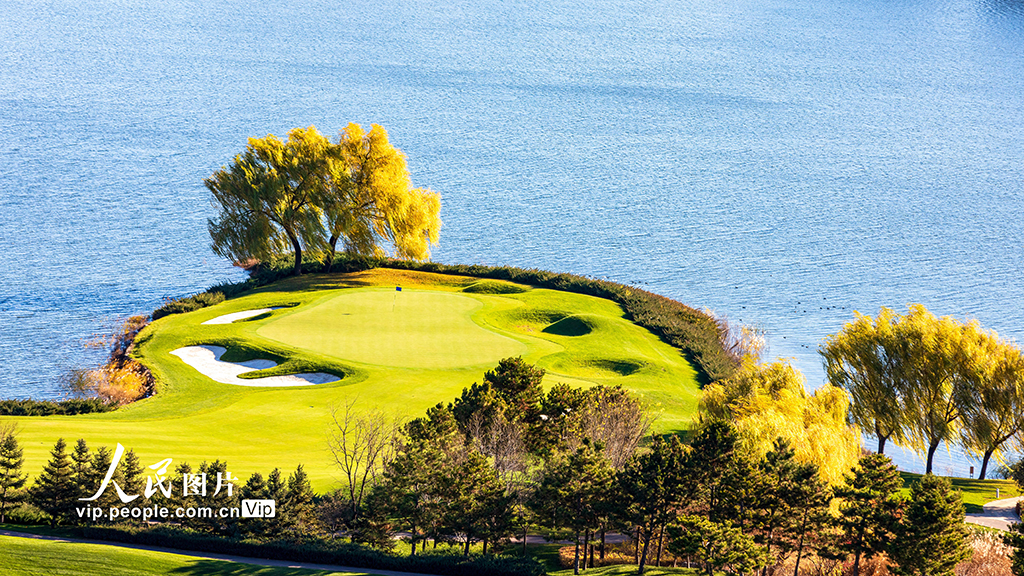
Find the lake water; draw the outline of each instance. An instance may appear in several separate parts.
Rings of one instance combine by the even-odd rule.
[[[246,138],[312,124],[331,135],[351,121],[382,124],[408,156],[415,184],[440,191],[444,205],[439,261],[518,265],[599,276],[640,286],[766,329],[772,356],[791,357],[815,387],[825,378],[816,350],[822,339],[860,312],[921,302],[937,313],[971,317],[1009,337],[1024,339],[1024,201],[1024,2],[1017,0],[750,0],[649,2],[401,1],[234,3],[211,0],[0,2],[0,397],[55,397],[60,371],[98,358],[82,344],[122,315],[149,312],[164,299],[243,276],[210,251],[204,222],[214,213],[201,181],[243,149]],[[965,474],[966,458],[943,454],[936,471]],[[904,467],[922,467],[904,455]]]

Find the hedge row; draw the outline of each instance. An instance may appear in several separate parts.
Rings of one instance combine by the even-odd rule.
[[[542,576],[545,572],[544,566],[535,559],[513,556],[472,554],[465,557],[451,550],[442,552],[428,552],[415,556],[400,556],[375,550],[362,545],[314,537],[292,540],[255,541],[216,537],[173,526],[161,526],[150,528],[87,526],[67,529],[69,535],[90,539],[166,547],[199,552],[211,552],[257,558],[326,564],[372,569],[403,571],[450,576]]]
[[[98,398],[87,398],[83,399],[71,399],[60,401],[16,400],[0,400],[0,415],[7,416],[39,416],[62,415],[73,415],[98,412],[110,412],[118,407],[114,404],[108,403]]]
[[[161,307],[153,311],[152,318],[154,320],[173,314],[189,312],[217,304],[225,300],[225,293],[217,291],[208,291],[176,299],[167,299]]]

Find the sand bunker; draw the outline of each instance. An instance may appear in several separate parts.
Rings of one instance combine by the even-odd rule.
[[[277,365],[273,360],[257,359],[239,363],[226,362],[219,359],[227,350],[221,346],[204,345],[202,346],[189,346],[173,350],[171,354],[178,356],[187,364],[213,380],[225,384],[256,387],[301,386],[334,382],[340,380],[337,376],[325,373],[308,373],[268,377],[255,379],[242,379],[237,376],[243,373],[271,368]]]
[[[227,314],[220,316],[202,323],[204,325],[229,324],[236,321],[256,316],[275,310],[282,308],[280,307],[272,307],[270,308],[266,308],[250,310]]]

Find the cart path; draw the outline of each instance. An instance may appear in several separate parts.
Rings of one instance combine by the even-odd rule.
[[[971,514],[967,514],[965,518],[966,522],[1006,531],[1011,523],[1016,523],[1021,521],[1015,510],[1016,503],[1023,497],[1015,497],[997,500],[983,504],[983,513]]]

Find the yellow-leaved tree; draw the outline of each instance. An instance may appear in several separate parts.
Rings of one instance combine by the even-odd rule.
[[[737,429],[740,449],[758,460],[771,450],[777,438],[788,439],[800,461],[817,465],[823,480],[835,485],[855,465],[860,455],[860,430],[847,423],[848,397],[843,390],[827,384],[810,395],[804,390],[804,377],[785,360],[759,364],[748,356],[733,377],[705,387],[700,404],[702,421],[723,420],[732,422]]]
[[[369,256],[384,256],[389,245],[394,257],[420,260],[429,258],[429,248],[438,241],[440,225],[440,195],[427,189],[413,189],[405,155],[389,143],[386,131],[375,124],[368,133],[356,124],[350,124],[334,144],[314,127],[292,129],[284,142],[274,135],[249,139],[245,152],[204,181],[220,213],[207,222],[214,252],[237,261],[254,260],[264,261],[291,250],[294,256],[294,274],[300,275],[303,251],[325,258],[329,271],[339,241],[348,253]]]
[[[430,190],[413,188],[405,155],[391,144],[385,129],[375,123],[367,133],[359,124],[351,123],[339,135],[337,145],[340,162],[334,165],[328,197],[323,201],[328,237],[328,270],[333,261],[338,241],[342,241],[346,252],[366,256],[384,256],[383,244],[391,245],[397,258],[422,260],[430,257],[429,246],[437,243],[440,229],[440,195]]]

